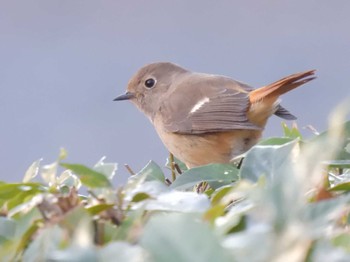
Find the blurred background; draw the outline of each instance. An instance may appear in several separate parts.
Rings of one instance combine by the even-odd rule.
[[[331,1],[309,0],[282,1],[278,0],[215,1],[209,0],[179,1],[51,0],[16,1],[12,0],[0,0],[0,180],[13,181],[21,179],[28,166],[37,159],[44,158],[43,163],[50,163],[57,158],[61,146],[69,152],[67,162],[75,162],[92,166],[103,156],[107,157],[106,162],[119,162],[119,168],[116,183],[124,181],[128,174],[122,164],[127,163],[137,172],[152,158],[162,167],[168,154],[148,120],[130,102],[112,102],[114,98],[123,92],[130,77],[144,64],[156,61],[171,61],[191,70],[209,73],[223,74],[257,87],[270,83],[289,74],[309,69],[317,69],[318,79],[282,97],[283,105],[299,118],[297,122],[300,128],[310,124],[320,131],[327,128],[328,115],[336,105],[350,95],[350,0]],[[265,137],[282,135],[281,120],[273,116],[266,129]],[[310,131],[302,129],[306,137],[312,135]]]

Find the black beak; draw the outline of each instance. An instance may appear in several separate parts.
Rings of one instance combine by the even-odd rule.
[[[134,98],[135,96],[134,94],[130,92],[126,92],[125,94],[120,95],[113,100],[114,101],[128,100]]]

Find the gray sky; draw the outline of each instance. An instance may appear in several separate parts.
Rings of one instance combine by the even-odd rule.
[[[127,82],[139,67],[154,61],[172,61],[195,71],[227,75],[256,87],[267,84],[289,74],[308,69],[317,69],[318,79],[284,96],[282,104],[298,117],[299,127],[311,124],[319,130],[325,129],[329,112],[344,98],[349,97],[350,67],[350,1],[298,0],[283,1],[279,0],[212,1],[208,0],[182,1],[49,0],[18,1],[12,0],[0,0],[0,115],[1,119],[0,138],[0,180],[15,181],[22,177],[26,169],[34,160],[43,157],[46,164],[55,160],[61,147],[65,147],[69,153],[67,162],[78,162],[91,166],[103,156],[107,156],[107,161],[120,163],[117,181],[123,181],[128,174],[122,165],[127,162],[136,172],[152,159],[163,166],[167,153],[147,119],[129,102],[112,102],[113,98],[124,92]],[[280,119],[272,118],[266,129],[265,136],[281,135]]]

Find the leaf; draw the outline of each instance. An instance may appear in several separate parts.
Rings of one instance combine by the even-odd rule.
[[[228,233],[230,234],[239,232],[245,230],[247,227],[247,221],[246,216],[242,215],[244,216],[241,216],[239,222],[234,226],[230,229]]]
[[[7,201],[9,201],[18,197],[21,193],[25,193],[29,195],[33,195],[46,191],[46,189],[42,185],[38,183],[34,183],[30,182],[31,183],[11,183],[7,184],[7,183],[0,184],[0,205],[2,205]]]
[[[344,249],[348,252],[350,252],[350,235],[346,233],[344,233],[335,237],[332,242],[335,246],[340,247]]]
[[[213,224],[216,218],[222,216],[225,212],[225,206],[220,204],[216,205],[215,205],[206,211],[203,216],[204,220],[208,221],[212,224]]]
[[[345,168],[349,169],[350,167],[350,159],[348,160],[338,160],[326,161],[322,162],[328,166],[328,167],[333,168],[342,168],[346,169]]]
[[[33,243],[30,241],[34,238],[33,237],[37,232],[39,228],[43,225],[43,220],[41,219],[37,219],[39,220],[34,221],[27,229],[21,237],[19,244],[17,247],[17,253],[21,253],[27,246],[29,243]],[[26,252],[29,253],[31,252],[29,248],[28,249],[27,247]],[[51,239],[49,242],[52,241]],[[37,251],[39,250],[34,250]],[[35,259],[34,260],[35,262]]]
[[[41,170],[41,176],[46,183],[48,183],[49,186],[55,185],[56,183],[56,179],[58,163],[57,162],[53,162],[53,163],[46,165],[43,166]]]
[[[39,194],[41,194],[41,192],[34,190],[29,190],[31,191],[26,191],[18,193],[16,196],[7,202],[7,206],[9,210],[10,210],[9,215],[13,216],[15,213],[20,212],[26,212],[30,209],[34,207],[34,206],[28,207],[31,206],[26,204],[35,196]],[[16,209],[16,212],[14,212],[14,209]]]
[[[62,160],[66,159],[66,158],[68,154],[67,150],[65,148],[61,147],[60,150],[59,154],[58,161],[62,161]]]
[[[32,262],[41,261],[49,261],[70,262],[96,262],[100,261],[98,257],[97,249],[92,246],[91,247],[79,246],[72,244],[72,245],[65,249],[57,249],[49,253],[48,258],[47,260],[36,260]]]
[[[146,193],[141,192],[136,194],[135,194],[132,199],[131,202],[140,202],[146,199],[149,199],[151,196]]]
[[[301,217],[304,221],[306,220],[310,226],[310,231],[312,229],[315,233],[319,234],[322,232],[327,232],[327,225],[329,225],[329,221],[331,221],[342,214],[344,212],[345,204],[350,203],[350,195],[346,195],[344,196],[338,196],[340,197],[310,203],[304,206],[301,213]]]
[[[184,163],[174,156],[174,161],[179,167],[182,172],[187,171],[188,169],[186,165]],[[169,156],[166,160],[165,166],[169,169],[171,169],[170,159]]]
[[[204,223],[196,216],[186,214],[172,213],[164,214],[156,214],[150,218],[144,229],[144,232],[140,239],[141,246],[151,253],[152,257],[151,261],[160,262],[166,261],[171,262],[187,261],[196,262],[208,262],[217,261],[224,262],[232,261],[232,259],[224,248],[220,245],[220,240],[213,232],[208,225]]]
[[[287,137],[273,137],[269,138],[262,140],[257,144],[259,145],[282,145],[290,142],[294,140],[293,138]]]
[[[302,139],[302,136],[298,129],[298,128],[295,122],[293,124],[291,128],[289,128],[287,124],[284,122],[282,122],[282,127],[284,132],[284,136],[293,139],[298,138]]]
[[[61,174],[57,179],[56,181],[57,183],[61,188],[66,187],[70,188],[74,187],[77,189],[79,189],[81,187],[81,183],[80,179],[69,170],[66,170],[61,173]]]
[[[110,234],[106,237],[111,240],[117,240],[128,241],[132,243],[139,241],[139,237],[143,229],[145,217],[145,211],[142,206],[137,209],[129,211],[122,224],[116,228],[115,226],[107,228],[108,232],[106,232],[106,234]]]
[[[176,189],[184,189],[189,188],[203,181],[211,182],[223,182],[227,184],[231,183],[239,179],[238,174],[238,169],[231,165],[227,164],[209,164],[209,165],[197,167],[191,169],[185,172],[181,175],[177,177],[177,178],[172,184],[169,188]]]
[[[29,168],[28,168],[22,181],[24,183],[26,183],[30,181],[37,176],[39,171],[40,163],[42,160],[43,159],[39,159],[32,163]]]
[[[145,193],[153,197],[164,191],[168,191],[168,187],[165,183],[165,177],[162,171],[158,165],[151,160],[142,170],[135,175],[129,177],[127,183],[124,188],[125,196],[125,200],[131,201],[136,194],[141,193]]]
[[[111,180],[115,175],[116,171],[118,167],[119,166],[115,163],[105,163],[104,161],[106,157],[102,157],[94,167],[93,169],[98,172],[104,174],[107,178]]]
[[[292,172],[291,165],[291,157],[293,156],[293,152],[296,148],[298,144],[298,140],[294,140],[290,142],[282,145],[259,145],[255,146],[247,152],[245,159],[243,161],[240,171],[240,175],[242,179],[246,179],[257,182],[260,176],[265,176],[269,179],[273,179],[283,173],[287,173],[284,176]]]
[[[205,194],[199,194],[192,192],[182,192],[173,190],[173,191],[168,192],[158,195],[157,199],[149,199],[142,203],[146,210],[159,210],[164,211],[183,212],[198,213],[202,213],[206,211],[210,206],[210,202]]]
[[[165,177],[163,172],[159,166],[153,161],[149,161],[145,167],[135,175],[138,176],[145,176],[145,181],[150,181],[157,180],[163,182],[165,181]]]
[[[169,188],[163,183],[157,180],[153,180],[155,181],[149,181],[132,185],[124,188],[124,200],[127,201],[131,202],[136,195],[141,193],[146,194],[153,198],[155,198],[162,193],[170,191],[169,190]]]
[[[350,189],[350,182],[346,182],[344,183],[340,183],[331,188],[328,189],[328,191],[349,191]]]
[[[87,246],[75,244],[74,241],[71,245],[69,242],[70,241],[69,236],[65,235],[66,232],[61,228],[56,225],[44,228],[43,228],[35,238],[34,240],[25,251],[23,257],[24,262],[30,261],[34,262],[39,261],[80,261],[93,262],[98,261],[96,251],[92,246]],[[75,226],[78,228],[81,226],[81,222]],[[69,245],[67,249],[67,241]],[[64,249],[61,247],[65,247]]]
[[[107,262],[123,261],[132,262],[136,262],[149,261],[145,259],[148,255],[146,251],[141,247],[137,245],[133,245],[127,242],[123,242],[119,241],[121,242],[113,242],[103,247],[98,251],[99,255],[100,261]]]
[[[103,204],[99,204],[92,206],[86,208],[86,209],[91,216],[96,215],[103,211],[107,210],[114,207],[114,204],[109,204],[101,203]]]
[[[212,194],[211,201],[212,205],[214,205],[218,204],[223,197],[232,190],[232,186],[225,186],[223,187],[222,187],[218,189]]]
[[[347,121],[341,125],[343,132],[342,136],[343,134],[344,141],[342,141],[342,146],[337,155],[335,159],[338,160],[350,160],[349,144],[350,132],[350,121]],[[324,139],[325,141],[328,136],[330,136],[333,131],[334,130],[328,130],[323,132],[309,141],[311,143],[319,143],[320,145],[324,144]]]
[[[15,221],[4,217],[0,217],[0,244],[1,244],[7,240],[13,239],[15,235],[16,223]]]
[[[90,188],[108,187],[112,186],[110,182],[107,177],[103,174],[89,168],[83,165],[77,164],[60,163],[60,165],[70,170],[79,177],[79,178],[84,185]]]
[[[72,209],[67,213],[65,215],[61,221],[60,220],[60,225],[70,232],[71,235],[75,235],[79,237],[80,231],[83,228],[87,231],[82,233],[86,236],[86,239],[82,241],[86,241],[89,244],[92,240],[92,232],[90,231],[90,227],[91,217],[86,209],[80,206],[78,206],[73,209]],[[82,227],[78,228],[78,226],[79,225]]]

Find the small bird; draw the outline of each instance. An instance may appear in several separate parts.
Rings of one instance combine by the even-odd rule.
[[[117,97],[113,101],[129,100],[135,104],[137,108],[147,116],[154,126],[163,143],[172,154],[191,168],[212,163],[229,163],[232,159],[248,150],[258,142],[269,117],[274,114],[286,120],[293,120],[297,118],[280,105],[279,96],[314,79],[314,70],[293,74],[275,82],[257,89],[254,89],[248,85],[225,76],[192,72],[172,63],[166,62],[159,62],[146,65],[139,70],[129,81],[126,93]]]

